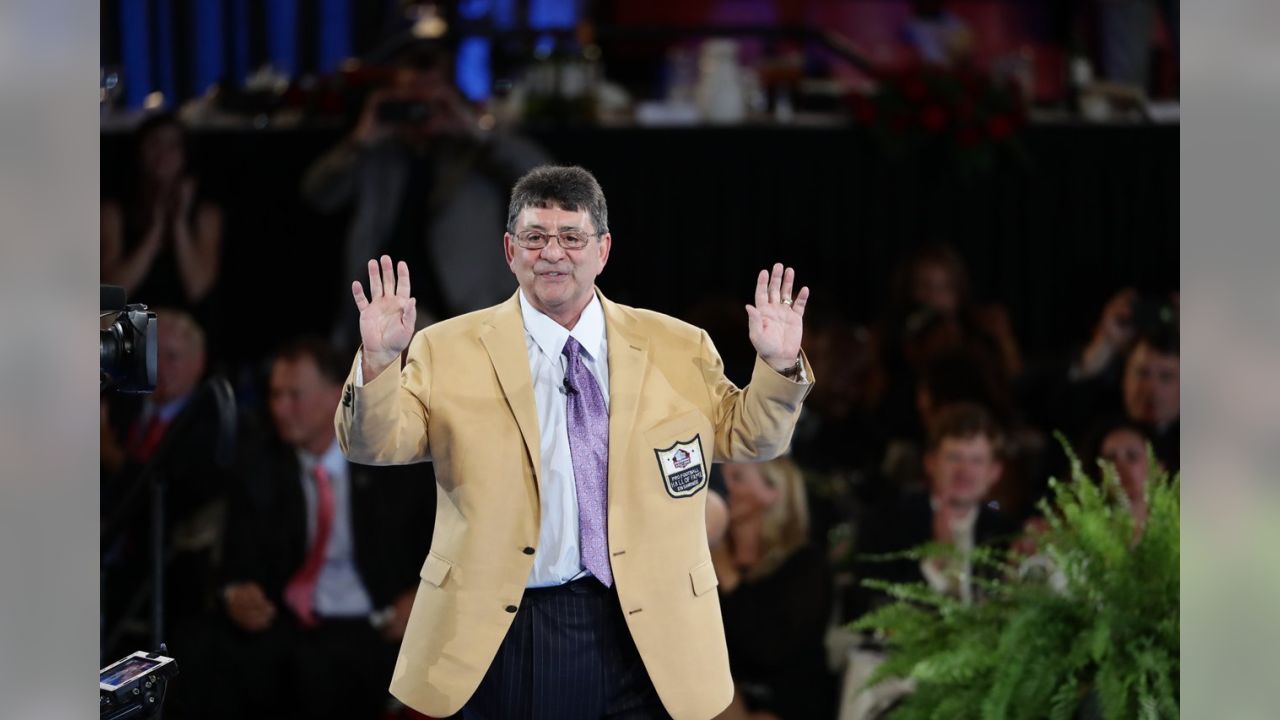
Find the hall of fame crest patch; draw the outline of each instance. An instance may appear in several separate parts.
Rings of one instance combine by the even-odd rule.
[[[665,449],[655,449],[655,453],[666,490],[673,498],[682,498],[694,495],[707,484],[707,474],[699,435],[695,435],[691,440],[677,442]]]

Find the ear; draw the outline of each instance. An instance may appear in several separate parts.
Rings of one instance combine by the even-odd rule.
[[[607,232],[599,238],[599,246],[601,266],[602,269],[606,265],[611,248],[611,233]]]
[[[507,264],[510,268],[513,262],[516,249],[513,236],[508,232],[504,232],[503,240],[504,246],[504,252]]]

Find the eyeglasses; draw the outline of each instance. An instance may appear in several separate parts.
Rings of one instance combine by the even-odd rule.
[[[597,237],[602,233],[574,232],[552,234],[534,230],[515,235],[516,243],[523,248],[534,250],[545,248],[552,237],[556,237],[561,248],[567,250],[578,250],[584,248],[592,237]]]

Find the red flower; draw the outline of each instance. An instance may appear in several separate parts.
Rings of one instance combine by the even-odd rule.
[[[995,140],[1000,140],[1009,136],[1013,130],[1013,124],[1011,119],[1005,115],[996,115],[991,117],[988,123],[988,134]]]
[[[940,106],[935,104],[931,104],[924,109],[920,117],[920,123],[922,127],[931,132],[936,132],[944,128],[947,122],[947,112]]]
[[[874,124],[877,116],[877,109],[875,103],[863,96],[855,96],[853,100],[853,111],[855,119],[858,123],[865,126],[869,126]]]

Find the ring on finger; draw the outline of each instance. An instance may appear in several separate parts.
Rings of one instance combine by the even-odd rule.
[[[785,298],[781,301],[783,305],[791,306],[793,302],[791,298]]]

